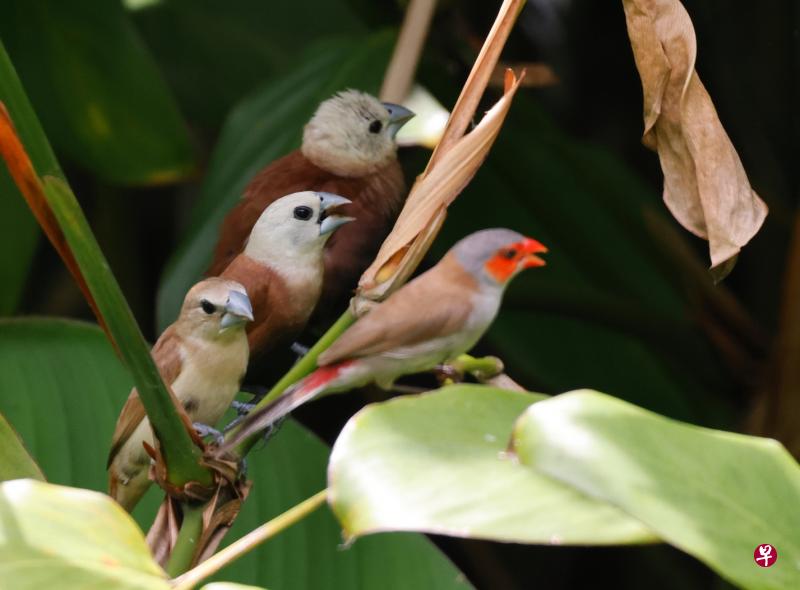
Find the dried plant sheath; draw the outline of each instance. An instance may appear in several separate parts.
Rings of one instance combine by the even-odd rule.
[[[711,267],[719,267],[737,255],[741,248],[757,233],[767,214],[767,207],[751,187],[740,159],[721,123],[710,97],[695,71],[696,37],[690,17],[679,0],[623,0],[628,30],[637,67],[642,80],[644,99],[644,144],[658,152],[664,176],[664,201],[674,216],[687,230],[709,241]]]
[[[469,182],[485,159],[499,132],[524,74],[518,80],[509,70],[504,96],[491,108],[473,131],[454,142],[452,146],[426,174],[418,178],[391,233],[384,242],[375,260],[362,276],[359,284],[360,294],[368,299],[381,299],[386,296],[399,276],[407,277],[407,267],[413,269],[427,248],[419,248],[415,242],[419,236],[426,237],[422,242],[430,242],[444,218],[442,214]],[[419,252],[419,257],[412,255]]]

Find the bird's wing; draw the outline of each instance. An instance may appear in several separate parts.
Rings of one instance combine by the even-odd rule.
[[[455,333],[463,329],[473,309],[473,305],[467,289],[474,286],[465,284],[467,277],[457,278],[461,283],[455,282],[438,268],[434,268],[403,287],[352,326],[319,357],[318,365],[327,365],[347,359],[377,354],[416,344]]]
[[[172,325],[161,336],[151,351],[157,367],[165,383],[170,388],[181,372],[182,362],[180,348],[180,340]],[[107,467],[111,464],[116,455],[144,418],[146,413],[139,397],[137,389],[133,388],[119,416],[112,439],[111,447],[108,458]]]

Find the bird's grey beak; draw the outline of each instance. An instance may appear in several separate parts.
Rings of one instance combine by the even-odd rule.
[[[319,221],[320,226],[319,235],[321,236],[330,234],[343,225],[354,220],[356,218],[332,214],[328,214],[328,210],[333,208],[351,203],[351,200],[336,194],[324,192],[316,192],[321,200],[321,207]]]
[[[411,119],[415,116],[414,112],[400,105],[392,103],[384,102],[383,105],[389,113],[389,121],[387,127],[387,129],[391,137],[394,138],[400,129]]]
[[[225,306],[225,311],[222,317],[220,325],[222,330],[226,329],[232,326],[241,324],[254,319],[252,307],[251,303],[247,295],[238,291],[230,291],[228,299]]]
[[[322,236],[330,234],[340,227],[355,220],[355,217],[332,215],[323,219],[322,223],[320,225],[319,235]]]
[[[351,200],[336,194],[321,191],[316,193],[319,197],[321,201],[321,211],[324,212],[331,208],[351,203]]]

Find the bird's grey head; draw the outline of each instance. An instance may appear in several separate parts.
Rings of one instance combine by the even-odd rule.
[[[395,134],[414,114],[402,106],[382,102],[366,93],[350,89],[338,93],[322,103],[304,129],[302,153],[316,165],[337,175],[349,177],[360,177],[377,171],[396,157]]]
[[[287,266],[321,263],[323,246],[333,232],[354,219],[333,213],[334,208],[350,203],[350,199],[330,193],[311,191],[304,191],[285,196],[273,202],[264,210],[252,229],[245,248],[245,254],[258,261],[279,270],[281,266]]]
[[[242,332],[246,323],[254,320],[252,307],[245,288],[239,282],[214,277],[203,280],[192,287],[185,297],[180,316],[179,324],[185,335],[189,334],[208,339],[215,339],[223,337],[234,337]]]
[[[515,231],[503,228],[493,228],[479,231],[469,235],[454,245],[451,251],[464,268],[484,285],[503,288],[521,270],[546,264],[536,255],[548,251],[542,244]]]

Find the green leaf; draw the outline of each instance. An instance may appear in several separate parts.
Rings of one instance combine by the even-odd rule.
[[[567,486],[522,467],[505,451],[515,419],[530,405],[547,398],[538,394],[511,392],[484,386],[459,385],[417,396],[406,396],[366,407],[348,422],[334,446],[329,471],[329,499],[348,536],[390,530],[421,531],[454,536],[526,543],[557,544],[605,544],[640,543],[654,540],[647,529],[612,506],[589,499]]]
[[[376,93],[393,45],[394,35],[390,32],[382,32],[358,41],[338,41],[319,44],[298,59],[289,73],[266,83],[233,110],[226,123],[210,163],[208,172],[188,227],[162,278],[158,296],[157,318],[159,327],[163,328],[174,320],[187,289],[200,278],[210,262],[219,226],[230,208],[234,206],[251,178],[264,166],[299,146],[303,128],[320,102],[340,90],[353,87]]]
[[[299,47],[323,36],[364,34],[369,32],[360,11],[353,8],[347,0],[327,0],[306,5],[307,9],[300,10],[292,2],[265,2],[261,0],[237,0],[233,2],[220,2],[216,0],[181,0],[155,1],[153,5],[132,15],[147,44],[151,48],[182,105],[183,110],[193,123],[200,123],[217,132],[225,116],[233,105],[263,82],[265,78],[297,62]]]
[[[643,522],[666,541],[700,559],[735,584],[752,589],[800,588],[800,508],[800,468],[786,450],[777,441],[703,428],[671,420],[609,396],[591,391],[577,391],[531,406],[515,426],[514,448],[521,462],[596,499],[613,505]],[[754,549],[765,542],[776,546],[779,557],[773,568],[759,568],[753,561]]]
[[[0,391],[15,395],[0,395],[0,411],[14,424],[52,482],[102,491],[106,489],[105,462],[116,418],[130,390],[132,381],[99,329],[87,324],[61,320],[0,320]],[[362,540],[342,551],[340,528],[328,510],[324,508],[220,572],[219,579],[289,590],[359,588],[421,588],[465,588],[459,572],[423,537],[416,535],[384,535]],[[263,451],[257,449],[248,457],[249,475],[255,484],[235,525],[226,538],[229,543],[323,488],[329,451],[322,442],[290,421]],[[161,496],[153,486],[133,514],[145,530],[151,523]]]
[[[15,479],[31,478],[43,481],[45,478],[38,466],[28,453],[17,433],[0,412],[0,482]]]
[[[0,162],[0,266],[3,270],[3,280],[0,284],[0,316],[12,315],[19,305],[34,255],[39,235],[38,225],[10,177],[4,165]]]
[[[94,492],[49,484],[32,480],[17,480],[0,483],[0,511],[3,523],[0,550],[0,579],[13,582],[15,590],[37,590],[48,588],[83,590],[87,588],[112,588],[116,590],[169,590],[166,576],[152,558],[142,533],[127,513],[107,496]]]
[[[129,20],[120,2],[97,0],[69,3],[53,0],[12,0],[5,4],[0,25],[0,33],[53,143],[63,153],[109,182],[129,184],[164,182],[184,177],[193,167],[193,157],[186,127],[174,101],[156,66]]]
[[[0,392],[0,411],[18,431],[30,452],[52,483],[105,491],[106,487],[105,462],[117,416],[133,384],[130,377],[99,328],[86,323],[56,319],[0,319]]]

